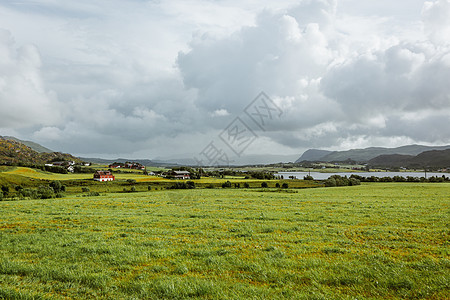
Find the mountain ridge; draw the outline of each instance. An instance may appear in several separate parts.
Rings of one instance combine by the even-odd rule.
[[[396,154],[401,155],[410,155],[415,156],[421,153],[426,151],[439,150],[443,150],[450,149],[450,145],[442,146],[427,146],[414,144],[394,148],[376,147],[370,147],[362,149],[353,149],[342,151],[334,151],[316,159],[315,161],[334,162],[350,160],[361,162],[367,162],[381,155],[392,155]],[[295,162],[300,162],[306,160],[303,156],[310,150],[308,150]],[[316,149],[309,149],[312,150],[318,150]]]
[[[369,165],[377,167],[397,167],[420,168],[425,168],[429,167],[433,168],[440,167],[450,167],[450,149],[446,149],[444,150],[432,150],[423,152],[415,156],[394,154],[392,155],[382,155],[372,159],[368,161]]]

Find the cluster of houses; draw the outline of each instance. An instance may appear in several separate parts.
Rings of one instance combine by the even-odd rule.
[[[141,164],[136,162],[128,162],[122,163],[114,162],[114,163],[109,165],[109,168],[122,168],[129,169],[144,170],[145,168],[146,167]]]
[[[60,167],[64,167],[66,168],[68,172],[74,172],[74,166],[78,164],[74,161],[56,161],[54,162],[46,163],[45,166],[51,167],[55,166]],[[81,163],[79,165],[85,166],[89,166],[92,164],[90,163]]]
[[[171,170],[171,171],[165,173],[161,173],[161,175],[160,176],[172,179],[187,180],[191,179],[190,178],[190,172],[186,171]],[[96,171],[93,176],[93,180],[102,182],[106,181],[111,181],[115,180],[115,178],[111,171]],[[149,175],[157,175],[156,173],[150,172]]]

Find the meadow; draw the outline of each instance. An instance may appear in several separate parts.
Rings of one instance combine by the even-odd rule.
[[[449,244],[450,184],[388,183],[366,183],[360,186],[294,190],[264,189],[222,189],[156,190],[133,193],[105,193],[98,197],[83,197],[73,194],[61,199],[0,201],[0,298],[15,299],[232,299],[450,299],[450,249]]]

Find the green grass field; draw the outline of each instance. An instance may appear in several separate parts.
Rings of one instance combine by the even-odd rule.
[[[291,193],[270,189],[216,189],[166,190],[146,192],[105,194],[99,197],[82,197],[75,195],[60,199],[9,201],[0,202],[0,299],[180,299],[187,298],[222,299],[448,299],[450,295],[449,223],[450,209],[450,184],[399,184],[375,183],[352,187],[304,189]]]

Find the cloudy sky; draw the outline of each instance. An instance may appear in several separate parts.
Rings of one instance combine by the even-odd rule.
[[[202,152],[212,141],[216,148],[231,153],[221,134],[238,117],[256,137],[238,154],[300,154],[309,147],[333,150],[374,146],[393,147],[413,143],[440,145],[450,143],[450,0],[421,1],[415,0],[284,0],[280,1],[194,0],[0,0],[0,133],[38,142],[52,149],[83,156],[148,158],[189,155]],[[261,129],[244,111],[263,90],[278,110]]]

